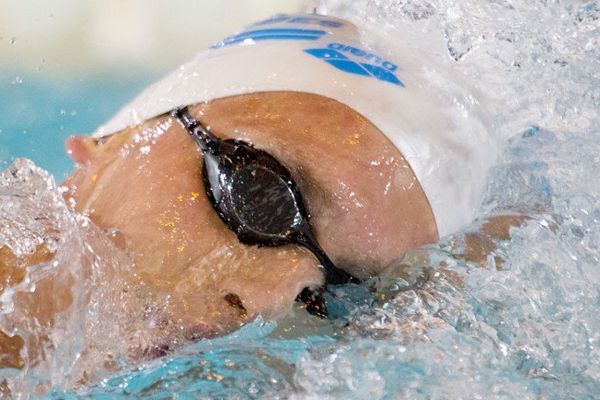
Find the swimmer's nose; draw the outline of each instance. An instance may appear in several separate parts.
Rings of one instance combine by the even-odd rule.
[[[74,162],[78,164],[85,164],[91,161],[93,154],[93,150],[96,145],[96,142],[93,138],[85,136],[71,136],[66,140],[65,147],[67,153]]]

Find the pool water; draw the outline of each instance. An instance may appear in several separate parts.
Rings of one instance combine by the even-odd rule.
[[[384,34],[401,41],[408,30],[444,44],[442,58],[456,67],[482,93],[493,116],[493,130],[508,138],[501,162],[491,173],[479,219],[466,229],[407,255],[395,279],[374,279],[358,287],[337,289],[334,320],[317,322],[299,312],[279,322],[256,321],[223,338],[201,341],[168,356],[120,372],[91,386],[66,391],[57,383],[48,398],[147,398],[308,399],[336,398],[404,399],[595,399],[600,392],[600,177],[600,3],[596,1],[452,0],[364,0],[348,1],[323,0],[319,11],[378,25]],[[142,79],[127,82],[105,77],[96,81],[47,83],[27,79],[1,88],[18,102],[0,99],[0,158],[7,164],[15,155],[27,157],[59,178],[71,167],[61,155],[62,141],[69,132],[90,132],[145,83]],[[463,243],[470,232],[477,232],[486,217],[504,214],[527,215],[523,225],[512,229],[510,239],[496,241],[497,250],[480,265],[465,260]],[[384,295],[373,297],[368,289],[375,287]]]

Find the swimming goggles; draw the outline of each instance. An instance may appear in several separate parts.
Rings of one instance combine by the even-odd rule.
[[[226,226],[236,234],[240,242],[244,244],[275,247],[290,244],[299,245],[311,251],[318,260],[324,272],[326,284],[360,283],[358,279],[336,267],[320,246],[313,233],[309,220],[309,216],[300,192],[289,171],[276,159],[268,153],[244,141],[231,139],[223,140],[219,138],[189,114],[187,106],[170,111],[170,115],[180,122],[198,145],[203,155],[203,164],[202,175],[206,192],[215,210]],[[300,297],[307,296],[304,292]]]

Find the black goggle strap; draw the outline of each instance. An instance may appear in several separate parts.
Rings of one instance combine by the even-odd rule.
[[[313,255],[317,258],[325,273],[325,280],[327,284],[337,284],[354,283],[359,284],[360,280],[335,266],[335,265],[320,246],[309,228],[306,228],[296,236],[296,243],[306,248],[313,253]]]
[[[217,138],[198,121],[189,114],[187,107],[181,107],[170,112],[170,115],[178,119],[184,126],[189,133],[199,146],[203,152],[211,152],[219,146],[219,139]]]

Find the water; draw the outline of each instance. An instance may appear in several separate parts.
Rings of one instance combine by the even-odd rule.
[[[335,302],[338,318],[328,322],[315,322],[299,313],[276,323],[259,320],[223,338],[198,342],[173,355],[110,374],[92,386],[66,391],[59,386],[70,382],[63,376],[77,366],[74,346],[65,346],[37,371],[40,375],[22,380],[20,387],[30,389],[52,375],[53,398],[120,398],[148,396],[155,398],[235,398],[506,399],[594,399],[600,392],[600,281],[599,258],[600,180],[597,175],[600,158],[600,3],[593,1],[443,1],[363,0],[348,2],[330,0],[319,3],[320,11],[378,25],[383,33],[400,41],[409,32],[419,32],[431,41],[418,44],[430,48],[464,74],[485,96],[486,106],[494,113],[494,131],[508,139],[502,160],[490,177],[480,216],[471,226],[432,245],[410,253],[389,274],[395,278],[377,278],[356,289],[341,289]],[[492,241],[497,250],[479,263],[468,261],[464,244],[474,232],[481,232],[486,217],[506,214],[527,216],[520,227],[512,228],[510,239]],[[57,246],[79,250],[86,257],[85,243],[91,243],[88,256],[105,244],[82,219],[67,212],[57,200],[48,211],[61,228],[73,233]],[[55,198],[56,190],[44,172],[26,164],[20,168],[30,174],[5,178],[31,196]],[[59,174],[66,170],[51,157],[36,159],[43,167]],[[82,314],[65,319],[62,326],[81,331]],[[0,128],[8,123],[24,126],[27,119],[3,119]],[[12,144],[8,154],[32,155]],[[27,230],[22,243],[39,244]],[[60,115],[50,119],[49,127],[57,127]],[[369,287],[379,288],[379,297],[369,295]],[[84,93],[93,101],[105,94]],[[64,250],[65,264],[75,264]],[[11,195],[5,184],[0,195]],[[53,108],[70,109],[62,103]],[[42,263],[38,270],[53,267]],[[10,216],[11,208],[0,211]]]

